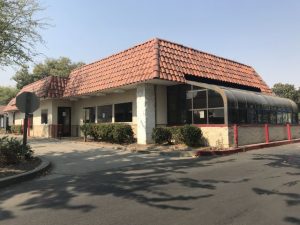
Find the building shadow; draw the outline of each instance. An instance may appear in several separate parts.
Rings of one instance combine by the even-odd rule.
[[[228,180],[206,180],[186,178],[186,174],[193,168],[202,168],[214,165],[210,161],[215,159],[214,157],[174,160],[167,157],[149,157],[139,161],[143,154],[135,153],[126,153],[116,150],[114,155],[111,150],[90,148],[84,155],[81,151],[75,151],[59,154],[56,152],[48,152],[44,156],[55,162],[60,160],[65,170],[61,171],[57,168],[61,165],[54,165],[54,168],[45,176],[26,182],[1,189],[0,200],[1,203],[23,193],[32,193],[30,197],[18,204],[22,210],[41,209],[63,209],[87,212],[94,210],[97,206],[90,204],[76,204],[72,203],[73,199],[82,194],[90,196],[112,196],[119,198],[136,202],[136,203],[160,209],[187,211],[192,210],[190,202],[202,200],[213,197],[218,184],[227,184],[237,182]],[[126,162],[128,166],[76,173],[75,168],[79,171],[91,163],[98,164],[122,164],[122,160]],[[0,211],[0,220],[10,219],[16,216],[12,212],[5,208]],[[184,194],[171,194],[167,187],[169,185],[175,186],[184,190]],[[218,163],[229,163],[233,160],[222,159],[215,161]],[[75,158],[80,158],[81,162],[77,165],[71,160]],[[73,173],[67,173],[67,171],[73,171]],[[239,182],[247,182],[247,179]],[[101,158],[96,156],[101,154]]]

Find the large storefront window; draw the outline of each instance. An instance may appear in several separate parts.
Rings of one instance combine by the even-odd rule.
[[[115,115],[115,122],[132,122],[132,103],[130,102],[126,103],[116,104],[114,105]]]
[[[202,89],[197,89],[193,85],[192,90],[188,91],[187,91],[186,95],[187,101],[190,101],[190,104],[188,104],[188,111],[193,111],[191,121],[192,124],[224,124],[224,106],[222,96],[218,93],[212,90]]]
[[[271,95],[267,95],[259,93],[243,91],[243,90],[232,89],[224,88],[224,91],[227,98],[228,104],[228,120],[229,124],[264,124],[266,123],[275,124],[298,123],[298,118],[294,115],[298,110],[296,105],[290,100]],[[238,112],[238,115],[235,113]]]
[[[86,107],[88,108],[84,108],[84,123],[95,123],[96,116],[95,115],[95,107]]]
[[[168,87],[167,91],[168,95],[168,124],[172,125],[189,124],[224,124],[224,105],[222,96],[218,93],[212,90],[208,90],[204,88],[194,86],[186,85],[177,85]]]
[[[112,105],[106,105],[102,106],[98,106],[97,109],[97,122],[100,123],[105,123],[112,122]]]
[[[192,119],[192,112],[187,110],[187,109],[191,107],[192,102],[191,98],[187,100],[186,92],[187,94],[187,90],[191,90],[191,86],[189,85],[173,85],[175,86],[171,86],[167,87],[167,112],[168,124],[171,125],[178,125],[187,123],[191,123]]]
[[[228,124],[263,124],[267,123],[274,124],[284,124],[289,123],[296,124],[299,122],[298,113],[298,107],[293,101],[275,96],[262,93],[218,86],[219,87],[212,87],[211,89],[189,85],[176,85],[167,87],[168,124],[171,125],[194,124],[225,124],[225,117],[228,117]],[[227,106],[225,111],[223,96],[226,100]]]

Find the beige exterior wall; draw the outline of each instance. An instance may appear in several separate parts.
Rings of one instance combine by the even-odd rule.
[[[19,112],[15,112],[15,121],[15,125],[21,125],[23,124],[24,114],[24,113]],[[8,114],[9,120],[9,124],[10,126],[13,125],[13,114],[14,112],[9,112]]]
[[[136,89],[130,89],[132,90],[127,90],[123,93],[116,93],[108,94],[104,96],[91,97],[86,99],[81,99],[77,101],[68,102],[70,103],[72,108],[71,111],[72,131],[72,135],[75,136],[79,132],[78,127],[83,124],[84,114],[84,108],[89,107],[94,107],[113,104],[132,102],[132,114],[133,118],[131,123],[129,123],[132,127],[135,134],[136,134],[136,125],[137,121],[136,106]],[[113,106],[112,120],[114,123],[114,108]],[[96,122],[97,120],[97,108],[96,110]],[[60,106],[62,105],[57,105]]]
[[[46,137],[50,137],[48,125],[49,124],[52,124],[53,114],[52,110],[53,106],[53,100],[47,99],[49,100],[43,100],[40,102],[40,106],[33,114],[33,129],[30,130],[30,135],[33,136]],[[48,110],[48,124],[42,124],[41,123],[41,111],[43,110]]]
[[[259,143],[264,143],[265,141],[265,133],[264,126],[259,125],[257,126],[239,126],[238,129],[238,143],[240,146]]]
[[[225,148],[229,147],[230,142],[229,141],[229,128],[226,126],[222,126],[218,127],[200,127],[201,130],[204,138],[208,146],[220,148]]]
[[[50,137],[49,136],[48,130],[48,125],[52,123],[52,101],[54,100],[43,100],[40,102],[40,106],[33,114],[33,126],[31,130],[30,128],[30,136]],[[18,112],[19,111],[15,112],[15,125],[23,125],[23,122],[25,117],[24,113]],[[45,109],[49,110],[48,111],[48,124],[43,124],[41,124],[41,110]],[[13,112],[8,112],[9,122],[9,126],[13,125]]]
[[[108,94],[104,96],[92,97],[85,99],[81,99],[77,101],[73,101],[71,107],[72,105],[72,124],[75,125],[79,125],[83,124],[83,115],[84,117],[83,109],[87,107],[94,107],[112,104],[124,103],[128,102],[132,102],[133,111],[132,112],[133,117],[132,122],[132,124],[136,124],[136,89],[132,89],[124,92],[125,93],[120,93]],[[113,122],[114,120],[114,112],[113,114]]]
[[[300,125],[292,125],[291,127],[291,131],[292,137],[293,139],[297,139],[300,138]]]
[[[238,142],[239,146],[242,146],[252,144],[265,143],[266,141],[265,133],[265,129],[264,125],[249,126],[245,125],[247,126],[239,126],[238,129]],[[269,142],[288,140],[287,126],[285,125],[269,125]],[[291,125],[291,129],[292,139],[296,139],[300,138],[300,126],[298,125]],[[229,134],[230,146],[234,146],[234,138],[233,127],[229,127]]]
[[[95,107],[103,105],[132,102],[132,113],[133,117],[131,123],[127,123],[132,126],[135,135],[137,131],[136,120],[137,122],[136,111],[136,89],[126,90],[124,93],[114,93],[108,94],[104,96],[92,97],[85,99],[80,99],[77,101],[55,99],[41,100],[39,109],[36,110],[33,114],[33,129],[31,129],[30,134],[31,136],[50,137],[51,134],[49,133],[50,125],[58,125],[57,117],[58,107],[71,107],[71,133],[73,137],[79,134],[79,125],[83,125],[83,115],[84,117],[83,109],[86,107]],[[19,112],[15,112],[15,125],[23,125],[24,113]],[[48,109],[48,124],[41,124],[41,110]],[[9,120],[9,125],[13,125],[13,112],[8,112]],[[114,106],[113,108],[113,123],[114,121]]]
[[[275,141],[287,140],[288,138],[287,129],[285,125],[279,126],[281,125],[277,126],[276,125],[274,126],[269,126],[269,138],[270,142]]]
[[[99,96],[84,98],[79,98],[75,101],[54,99],[42,100],[41,99],[40,108],[33,113],[33,129],[31,129],[30,134],[32,136],[51,137],[51,131],[56,129],[53,125],[57,125],[57,115],[58,107],[71,107],[71,136],[80,135],[79,126],[83,124],[84,114],[84,108],[89,107],[95,107],[105,105],[132,102],[132,123],[127,123],[132,126],[135,135],[137,135],[138,124],[137,111],[137,89],[133,88],[122,93],[110,93],[103,96]],[[221,148],[226,148],[234,145],[234,134],[232,126],[200,126],[204,138],[209,146]],[[167,126],[167,90],[166,86],[160,85],[153,85],[155,91],[153,95],[146,97],[155,101],[155,122],[151,122],[148,127],[152,127],[155,123],[158,126]],[[239,146],[266,142],[265,141],[265,130],[264,125],[242,126],[244,125],[238,127]],[[287,140],[287,129],[285,125],[269,125],[269,138],[270,142],[274,141]],[[300,126],[292,125],[291,127],[292,139],[300,138]],[[16,111],[15,116],[15,125],[23,125],[24,114]],[[41,124],[41,110],[48,109],[48,124]],[[146,106],[144,110],[145,114],[153,116],[154,108],[152,107],[149,108],[146,99],[141,105]],[[9,125],[12,125],[13,119],[13,113],[9,111]],[[152,128],[149,128],[147,132],[147,137],[152,132]],[[114,108],[113,106],[112,120],[114,123]],[[96,110],[96,118],[97,116],[97,108]]]

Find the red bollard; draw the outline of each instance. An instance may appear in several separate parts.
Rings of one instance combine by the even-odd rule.
[[[265,124],[265,142],[268,143],[269,143],[269,125],[267,124]]]
[[[289,123],[286,124],[287,130],[287,132],[288,140],[292,140],[291,127]]]

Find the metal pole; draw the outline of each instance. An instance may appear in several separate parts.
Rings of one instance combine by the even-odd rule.
[[[28,121],[28,115],[29,114],[25,113],[24,125],[23,136],[23,151],[25,150],[27,142],[27,135]]]

